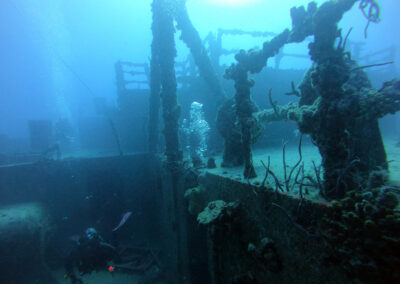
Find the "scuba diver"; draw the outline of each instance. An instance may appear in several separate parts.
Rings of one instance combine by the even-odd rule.
[[[103,239],[94,228],[87,228],[84,235],[70,238],[76,243],[74,247],[69,254],[65,264],[66,272],[64,276],[66,278],[70,278],[73,284],[82,284],[83,282],[74,272],[74,268],[77,268],[80,276],[90,273],[94,270],[104,270],[113,266],[109,266],[109,262],[118,259],[118,255],[115,247],[103,241]]]

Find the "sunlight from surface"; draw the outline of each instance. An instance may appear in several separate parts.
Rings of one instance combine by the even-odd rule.
[[[259,0],[205,0],[209,3],[214,5],[227,6],[242,6],[256,3],[261,1]]]

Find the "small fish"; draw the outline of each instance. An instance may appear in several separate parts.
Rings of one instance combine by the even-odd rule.
[[[120,222],[119,225],[112,230],[113,232],[117,230],[124,225],[130,216],[131,216],[132,212],[128,211],[129,212],[124,213]]]

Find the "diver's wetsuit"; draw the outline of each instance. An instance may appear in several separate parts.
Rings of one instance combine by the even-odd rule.
[[[115,248],[109,244],[104,242],[100,235],[93,229],[89,228],[84,236],[79,238],[79,240],[68,256],[66,260],[65,266],[67,275],[72,281],[72,283],[83,283],[74,273],[74,268],[76,267],[81,275],[92,272],[94,270],[106,269],[109,261],[117,259],[117,254]]]

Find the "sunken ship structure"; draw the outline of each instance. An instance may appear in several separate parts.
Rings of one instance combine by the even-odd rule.
[[[132,258],[130,263],[119,267],[121,273],[138,275],[138,283],[397,283],[400,279],[400,212],[398,206],[399,184],[390,180],[390,168],[378,122],[380,118],[400,111],[400,79],[383,82],[375,89],[365,70],[380,64],[392,68],[390,62],[360,64],[357,44],[349,40],[350,31],[339,30],[338,24],[347,11],[359,6],[369,24],[379,21],[379,6],[373,0],[328,0],[319,6],[313,2],[290,10],[292,26],[278,34],[262,31],[221,30],[203,40],[190,20],[185,1],[153,0],[151,59],[149,63],[116,62],[115,67],[118,109],[101,109],[111,128],[108,134],[114,154],[105,157],[67,158],[57,151],[55,156],[43,158],[29,157],[30,162],[19,164],[4,163],[0,170],[0,283],[60,283],[53,272],[62,267],[61,238],[79,228],[95,222],[106,240],[116,235],[106,229],[119,221],[121,209],[135,208],[132,219],[117,232],[119,243]],[[208,150],[203,160],[186,153],[182,138],[182,116],[188,116],[191,102],[204,98],[205,118],[209,124]],[[285,45],[306,42],[312,63],[308,70],[280,70],[279,65],[283,56],[303,56],[284,53]],[[246,50],[227,50],[222,47],[225,35],[237,36],[248,35],[266,39],[261,48]],[[175,32],[179,34],[191,54],[186,62],[176,62]],[[281,142],[275,133],[281,131],[283,122],[290,133],[298,128],[298,135],[291,141]],[[321,159],[308,161],[305,147],[316,147]],[[221,66],[219,58],[234,53],[235,63],[230,66]],[[280,160],[269,157],[269,145],[280,147]],[[265,66],[274,58],[275,68]],[[141,115],[148,115],[144,128]],[[289,161],[289,150],[296,155]]]

